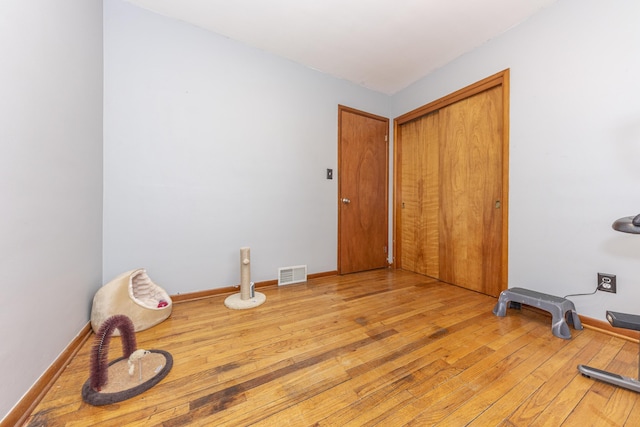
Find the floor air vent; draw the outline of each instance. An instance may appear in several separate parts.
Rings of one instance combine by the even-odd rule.
[[[307,279],[307,265],[299,265],[301,266],[283,267],[278,269],[278,286],[302,282],[305,282]]]

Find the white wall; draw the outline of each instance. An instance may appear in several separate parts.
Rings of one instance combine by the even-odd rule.
[[[392,98],[392,116],[397,116],[506,68],[511,68],[510,194],[509,245],[509,284],[559,295],[591,292],[595,289],[597,272],[617,274],[618,294],[599,293],[591,296],[572,297],[579,312],[592,318],[605,319],[605,309],[640,313],[640,237],[612,231],[611,224],[615,219],[640,213],[640,36],[640,2],[625,0],[560,0],[526,22],[421,80]]]
[[[334,78],[176,20],[166,18],[118,0],[106,0],[105,5],[105,131],[104,268],[103,277],[106,282],[121,272],[144,266],[153,280],[172,294],[230,286],[239,283],[239,247],[251,247],[253,281],[275,280],[278,267],[307,264],[310,274],[337,269],[337,172],[332,181],[325,179],[326,168],[337,170],[337,113],[338,103],[388,117],[389,97]]]
[[[4,417],[87,323],[91,297],[101,282],[102,184],[102,2],[98,0],[61,0],[55,1],[5,0],[0,3],[0,191],[0,296],[2,300],[0,315],[0,418]]]

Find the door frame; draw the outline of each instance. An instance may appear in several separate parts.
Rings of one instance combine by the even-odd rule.
[[[394,119],[394,138],[393,161],[394,168],[393,181],[393,262],[394,268],[399,268],[398,263],[394,261],[401,259],[399,239],[402,224],[399,215],[402,201],[401,186],[401,162],[402,138],[400,130],[401,125],[415,119],[419,118],[449,105],[497,86],[502,86],[502,119],[503,123],[502,144],[502,198],[501,202],[502,224],[501,287],[502,291],[508,288],[508,236],[509,156],[509,78],[510,70],[506,69],[425,105],[404,114]]]
[[[386,261],[387,267],[389,264],[389,251],[390,247],[389,242],[389,142],[389,118],[377,115],[338,104],[338,144],[337,148],[338,154],[338,192],[337,190],[338,216],[337,255],[337,270],[339,275],[343,274],[343,268],[341,258],[342,253],[341,244],[342,227],[341,212],[343,205],[341,202],[342,194],[341,176],[342,178],[341,169],[343,160],[342,155],[342,112],[347,112],[358,115],[385,122],[387,126],[386,144],[385,179],[385,198],[385,220],[386,240],[387,256]]]

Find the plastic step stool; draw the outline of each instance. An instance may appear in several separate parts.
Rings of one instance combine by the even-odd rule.
[[[567,324],[567,320],[571,323],[576,330],[582,330],[583,328],[574,306],[573,302],[561,297],[554,296],[531,290],[522,288],[515,287],[501,292],[498,301],[493,310],[494,314],[501,317],[505,317],[507,307],[516,308],[520,308],[520,304],[536,307],[548,312],[552,314],[552,333],[559,338],[568,339],[572,338]]]

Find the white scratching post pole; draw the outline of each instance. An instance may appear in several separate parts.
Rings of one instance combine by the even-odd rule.
[[[231,295],[225,299],[225,304],[228,308],[235,309],[246,309],[256,307],[260,305],[266,301],[266,296],[259,292],[255,292],[254,287],[254,283],[250,281],[250,247],[242,247],[240,250],[240,262],[241,276],[240,293]]]

